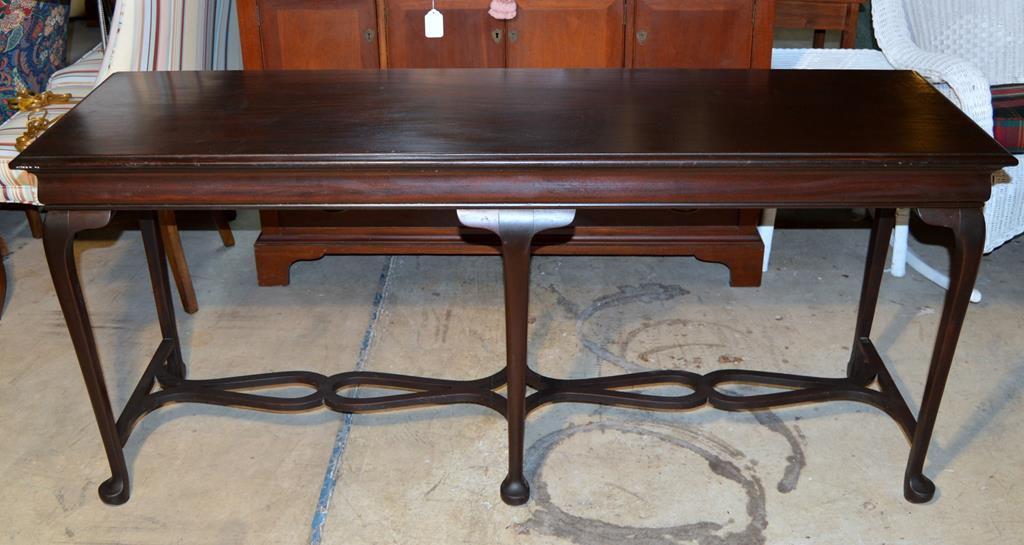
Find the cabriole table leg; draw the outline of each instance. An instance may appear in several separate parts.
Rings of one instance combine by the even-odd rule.
[[[921,405],[905,475],[904,494],[908,501],[916,503],[928,502],[934,496],[935,486],[922,472],[942,396],[980,263],[985,239],[985,223],[981,208],[965,209],[919,209],[918,214],[925,223],[948,228],[953,231],[954,241],[950,270],[950,285],[946,294]]]
[[[86,307],[73,253],[73,242],[76,234],[80,231],[102,227],[108,223],[112,215],[110,211],[83,211],[51,210],[46,217],[44,231],[44,248],[57,296],[70,333],[105,449],[112,476],[99,486],[99,496],[107,504],[121,504],[127,501],[130,493],[129,478],[120,437],[104,380],[92,328]]]
[[[175,317],[165,250],[162,238],[160,234],[156,213],[147,213],[140,221],[140,229],[145,250],[157,314],[163,339],[173,342],[174,348],[166,364],[169,372],[179,379],[184,379],[186,374],[186,368],[182,357]]]
[[[570,225],[575,216],[575,211],[570,209],[532,210],[526,209],[508,209],[504,210],[458,210],[459,221],[464,225],[488,230],[499,236],[502,246],[505,303],[507,392],[506,411],[509,439],[509,471],[501,486],[501,497],[507,505],[520,505],[528,501],[530,492],[523,470],[524,433],[526,412],[525,394],[527,367],[527,337],[531,241],[536,234],[544,230]]]
[[[851,356],[847,368],[847,377],[861,385],[868,385],[874,380],[878,372],[865,358],[861,345],[861,339],[869,339],[875,313],[892,231],[894,227],[895,217],[895,209],[877,209],[872,212],[874,217],[864,273]]]

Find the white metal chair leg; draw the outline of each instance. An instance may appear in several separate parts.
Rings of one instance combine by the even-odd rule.
[[[927,279],[945,289],[949,288],[949,277],[935,269],[923,261],[918,256],[908,249],[906,253],[906,263],[913,269],[918,272]],[[974,289],[971,294],[970,301],[973,303],[978,303],[983,299],[980,290]]]
[[[949,287],[949,277],[926,263],[909,249],[909,229],[910,209],[897,209],[895,219],[896,223],[892,238],[891,274],[895,277],[904,277],[908,265],[927,279],[945,289]],[[982,294],[976,288],[972,293],[970,299],[974,304],[982,301]]]
[[[768,269],[773,238],[774,228],[777,213],[777,209],[764,209],[762,215],[761,222],[757,229],[759,234],[763,241],[764,249],[762,272],[766,272]]]
[[[910,209],[896,209],[895,225],[893,236],[891,266],[890,273],[895,277],[904,277],[906,272],[909,232],[909,225]]]

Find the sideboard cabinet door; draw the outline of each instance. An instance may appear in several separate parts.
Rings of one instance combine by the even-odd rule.
[[[517,17],[508,22],[507,67],[514,68],[621,68],[624,62],[625,0],[517,0]]]
[[[238,9],[245,65],[247,69],[354,69],[379,67],[379,54],[377,18],[375,0],[239,0]]]
[[[488,0],[445,0],[436,4],[443,15],[445,35],[441,38],[425,38],[424,16],[431,6],[429,0],[386,0],[388,68],[449,68],[504,67],[505,23],[488,16]]]
[[[636,0],[632,32],[632,67],[685,68],[749,68],[757,63],[752,59],[756,0]]]

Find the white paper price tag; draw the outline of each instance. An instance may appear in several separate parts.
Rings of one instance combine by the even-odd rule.
[[[432,9],[424,16],[425,26],[425,36],[428,38],[442,38],[444,34],[444,26],[442,13],[436,9]]]

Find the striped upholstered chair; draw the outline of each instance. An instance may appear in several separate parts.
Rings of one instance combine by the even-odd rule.
[[[0,59],[0,123],[15,115],[4,101],[16,98],[19,93],[40,91],[45,89],[48,80],[55,71],[64,65],[66,48],[67,26],[70,10],[66,0],[7,0],[0,3]],[[21,206],[17,195],[7,195],[6,188],[0,185],[0,202],[16,202],[27,216],[33,235],[38,239],[42,233],[42,225],[38,210],[30,206]],[[6,281],[2,261],[0,261],[0,313],[4,301]],[[0,236],[0,260],[6,253],[6,245]]]
[[[37,206],[41,205],[37,198],[35,177],[29,173],[10,169],[7,163],[17,154],[16,139],[24,134],[29,118],[44,115],[51,120],[66,112],[111,74],[121,71],[241,69],[241,59],[234,0],[118,0],[111,15],[110,32],[105,46],[98,46],[72,65],[55,73],[49,81],[48,90],[57,95],[68,94],[71,98],[67,102],[51,104],[36,112],[19,112],[0,127],[0,203],[16,203]],[[161,226],[170,263],[186,312],[196,312],[197,305],[191,280],[182,250],[173,210],[161,213]],[[234,244],[224,213],[216,216],[219,231],[226,245]]]

